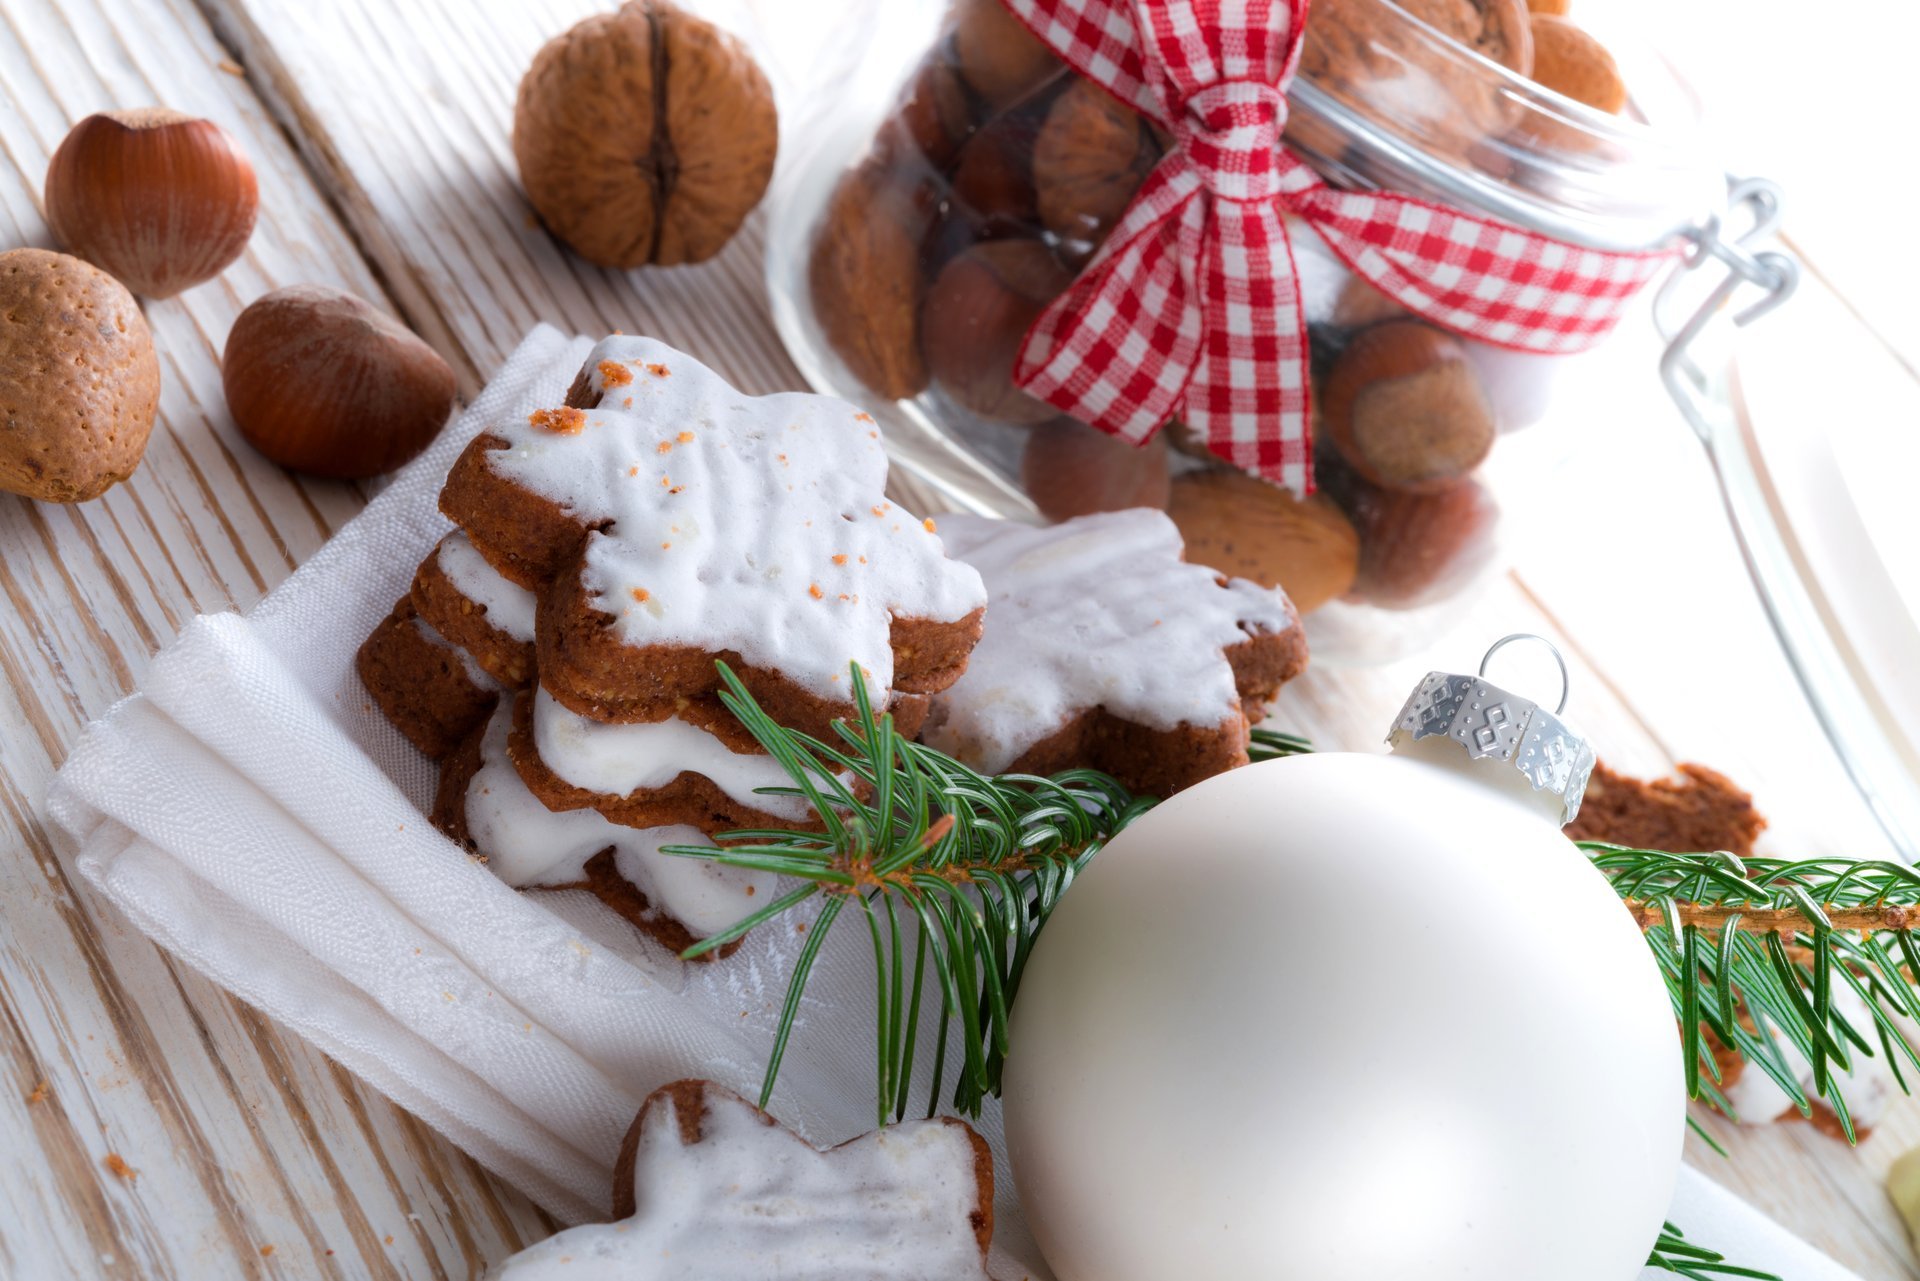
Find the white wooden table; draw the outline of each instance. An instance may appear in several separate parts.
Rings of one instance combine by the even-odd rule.
[[[544,1215],[449,1144],[290,1035],[170,960],[100,903],[55,853],[41,812],[47,781],[86,722],[140,683],[149,658],[195,613],[250,607],[361,507],[362,488],[290,478],[240,441],[222,406],[217,358],[233,316],[263,290],[306,280],[342,285],[395,310],[450,359],[469,395],[530,325],[543,319],[580,332],[644,331],[699,353],[755,392],[800,385],[766,317],[758,221],[712,265],[629,276],[597,270],[562,252],[536,225],[518,191],[507,141],[514,85],[537,44],[600,5],[591,0],[330,0],[0,0],[0,246],[51,244],[38,201],[47,158],[72,122],[97,109],[162,103],[219,121],[242,139],[260,172],[263,217],[246,256],[217,281],[147,308],[164,367],[161,418],[140,473],[97,503],[66,509],[0,496],[0,1277],[466,1276],[552,1229]],[[1558,639],[1575,663],[1580,719],[1618,765],[1656,771],[1677,758],[1706,759],[1751,785],[1776,821],[1776,849],[1881,852],[1871,828],[1795,704],[1678,424],[1656,412],[1634,429],[1660,465],[1612,476],[1606,456],[1581,469],[1582,485],[1643,484],[1689,525],[1621,530],[1521,562],[1464,632],[1389,670],[1317,671],[1289,692],[1279,714],[1327,745],[1365,747],[1420,670],[1467,661],[1496,632],[1533,629]],[[1795,1125],[1742,1131],[1710,1121],[1737,1157],[1731,1164],[1696,1150],[1696,1162],[1866,1277],[1920,1277],[1878,1181],[1887,1162],[1920,1139],[1920,1106],[1904,1105],[1858,1153]],[[1652,558],[1678,538],[1688,544],[1686,574]]]

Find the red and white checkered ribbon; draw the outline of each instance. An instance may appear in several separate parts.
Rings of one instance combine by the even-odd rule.
[[[1411,312],[1473,339],[1529,352],[1564,353],[1585,349],[1611,330],[1632,296],[1670,260],[1668,252],[1612,253],[1578,248],[1501,223],[1392,193],[1336,191],[1280,143],[1308,0],[1002,0],[1073,69],[1167,129],[1175,140],[1089,265],[1028,332],[1014,369],[1018,384],[1061,410],[1137,444],[1178,413],[1222,458],[1303,494],[1312,488],[1307,336],[1285,216],[1309,222],[1348,267]]]

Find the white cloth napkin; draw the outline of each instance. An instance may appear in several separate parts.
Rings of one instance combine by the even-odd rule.
[[[764,928],[725,963],[686,967],[579,892],[525,896],[506,887],[425,821],[434,770],[371,706],[352,668],[356,647],[405,590],[419,561],[449,527],[435,503],[443,475],[464,444],[488,422],[559,402],[590,344],[543,326],[530,334],[465,415],[325,547],[249,614],[199,617],[153,663],[145,689],[117,705],[85,734],[54,782],[48,805],[85,875],[141,929],[214,980],[307,1038],[568,1222],[604,1218],[616,1148],[642,1097],[677,1076],[707,1076],[754,1096],[799,940],[798,921]],[[871,953],[863,932],[847,926],[824,952],[772,1111],[820,1144],[872,1129]],[[1685,1171],[1672,1215],[1697,1240],[1798,1281],[1851,1277],[1705,1178]],[[1011,1195],[994,1108],[981,1125],[1000,1159],[996,1276],[1043,1275]]]

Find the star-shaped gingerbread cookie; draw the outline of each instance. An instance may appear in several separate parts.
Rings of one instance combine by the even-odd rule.
[[[1077,518],[1045,528],[968,516],[938,517],[949,550],[981,571],[990,595],[985,632],[963,677],[935,697],[921,739],[981,771],[1049,774],[1079,766],[1107,771],[1136,792],[1164,796],[1248,760],[1249,728],[1283,684],[1305,668],[1306,646],[1297,612],[1283,592],[1186,562],[1177,527],[1159,510],[1138,508]]]
[[[992,1161],[986,1143],[963,1122],[948,1118],[893,1125],[825,1151],[815,1149],[739,1096],[707,1081],[686,1079],[649,1095],[626,1139],[615,1174],[615,1223],[571,1228],[507,1260],[496,1281],[952,1281],[990,1281],[984,1262],[992,1233]]]

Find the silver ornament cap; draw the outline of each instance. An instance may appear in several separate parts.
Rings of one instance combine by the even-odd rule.
[[[1493,768],[1518,770],[1536,791],[1551,792],[1562,800],[1562,826],[1577,816],[1596,757],[1591,744],[1562,720],[1570,682],[1565,662],[1557,648],[1538,635],[1521,633],[1505,636],[1489,647],[1475,675],[1431,671],[1409,697],[1386,738],[1394,746],[1433,737],[1446,737],[1471,758]],[[1516,641],[1535,641],[1547,647],[1558,664],[1562,680],[1561,698],[1553,711],[1487,681],[1484,674],[1495,652]]]

